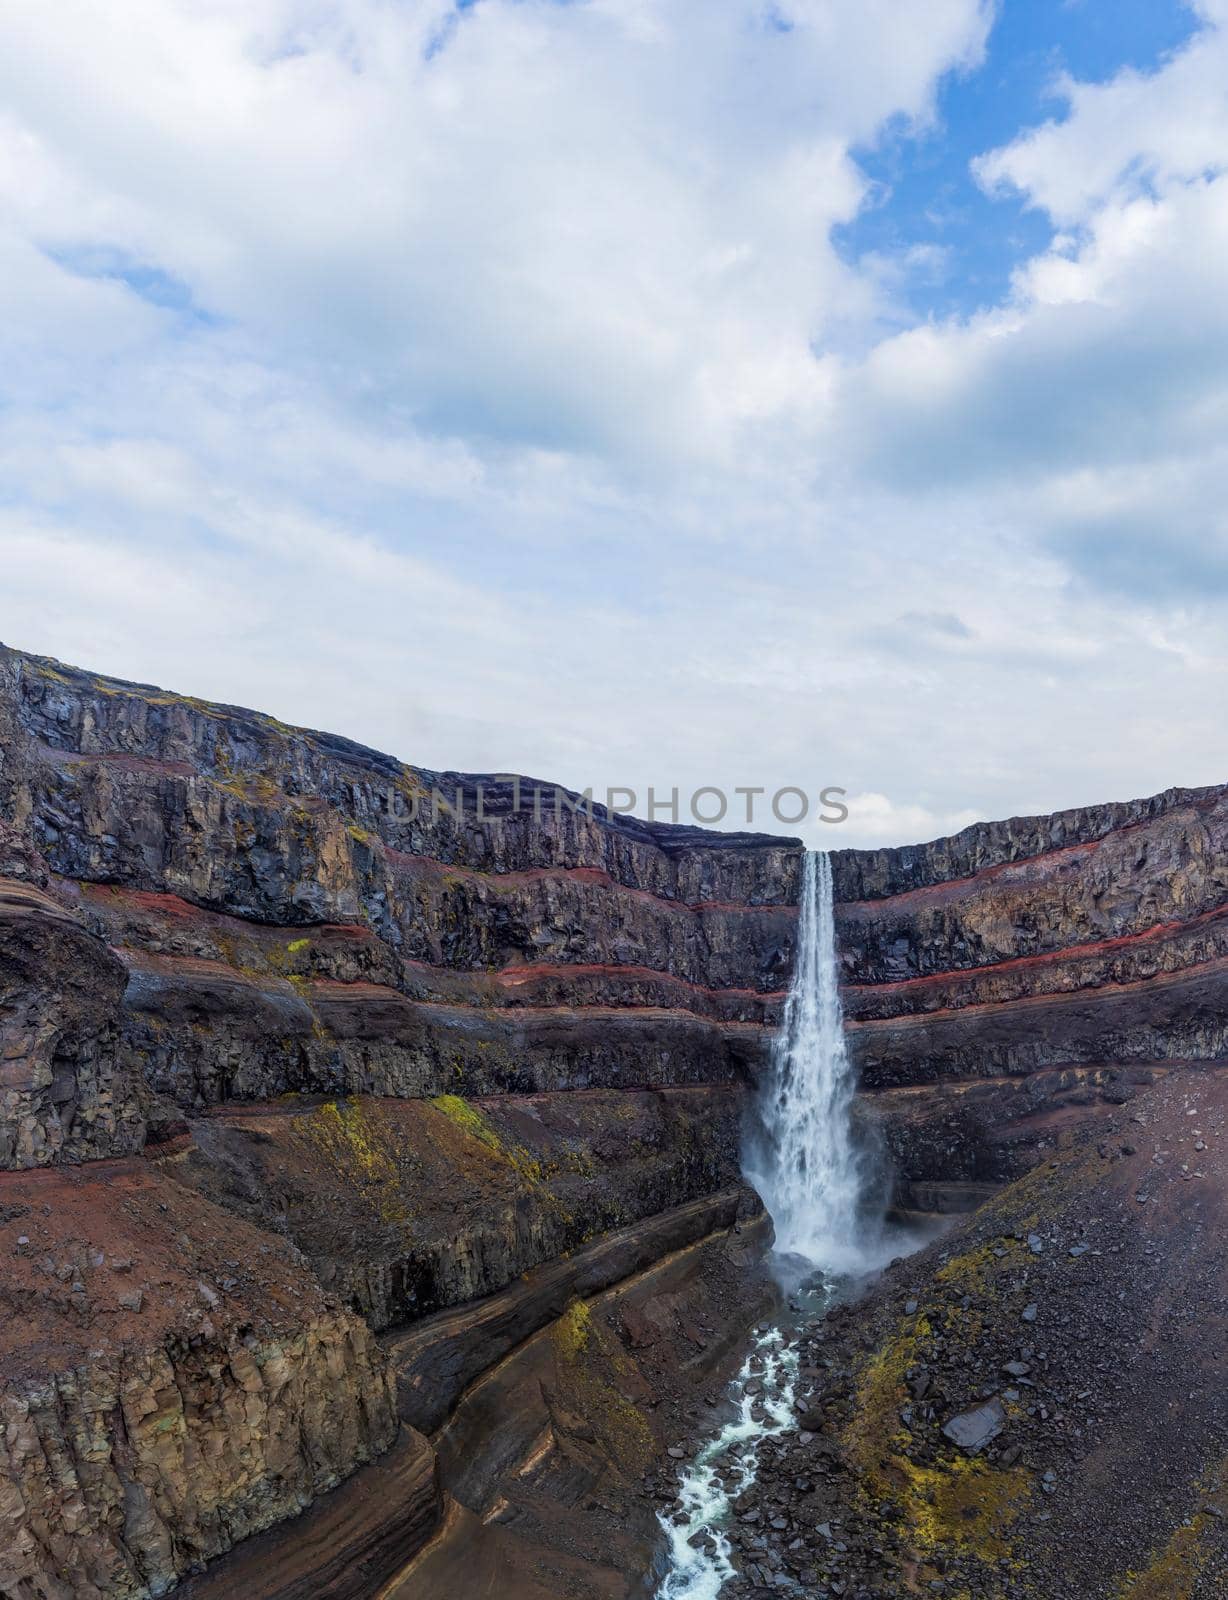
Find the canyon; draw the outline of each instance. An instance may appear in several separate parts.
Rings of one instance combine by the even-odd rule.
[[[580,809],[518,810],[512,779],[416,769],[350,741],[0,647],[0,1345],[3,1350],[0,1593],[4,1600],[144,1600],[148,1596],[425,1600],[500,1587],[516,1600],[647,1596],[679,1455],[721,1414],[723,1384],[780,1301],[767,1259],[772,1224],[742,1174],[742,1140],[794,967],[803,854],[798,840],[670,826]],[[863,1309],[838,1312],[805,1369],[828,1387],[825,1427],[889,1511],[924,1528],[942,1441],[899,1446],[890,1419],[909,1370],[952,1360],[960,1326],[908,1343],[897,1320],[937,1282],[980,1308],[979,1338],[1001,1312],[986,1283],[1027,1238],[1051,1173],[1045,1225],[1064,1245],[1091,1229],[1086,1186],[1111,1171],[1115,1207],[1141,1179],[1132,1117],[1174,1131],[1191,1103],[1210,1125],[1228,1052],[1228,790],[1217,787],[973,827],[927,845],[830,853],[836,941],[859,1128],[879,1154],[898,1216],[948,1220],[950,1234],[886,1275]],[[968,1550],[1006,1594],[1028,1592],[995,1528]],[[804,1546],[758,1575],[816,1586],[842,1583]],[[866,1556],[866,1592],[906,1592],[937,1540],[884,1573]],[[864,1515],[847,1468],[809,1526]],[[958,1563],[924,1578],[951,1596],[998,1593]],[[778,1496],[788,1526],[806,1473],[784,1442]],[[881,1440],[849,1422],[858,1395],[873,1399]],[[1190,1485],[1182,1503],[1210,1542],[1216,1521]],[[870,1343],[900,1368],[870,1369]],[[1089,1585],[1116,1580],[1088,1558]]]

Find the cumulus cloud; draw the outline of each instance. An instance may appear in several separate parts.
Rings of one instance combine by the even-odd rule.
[[[890,123],[928,124],[944,73],[976,70],[993,14],[981,0],[779,0],[486,0],[459,9],[444,0],[124,0],[107,7],[10,7],[0,57],[0,542],[5,560],[0,632],[9,642],[344,731],[431,766],[529,771],[579,786],[842,785],[857,801],[839,844],[931,834],[980,815],[1040,809],[1220,777],[1228,344],[1221,286],[1228,261],[1226,16],[1208,0],[1192,42],[1154,71],[1064,87],[1064,115],[977,162],[978,181],[1045,209],[1059,231],[1051,248],[1020,267],[1008,301],[972,318],[903,328],[896,276],[880,261],[850,266],[831,242],[869,193],[854,152]]]
[[[843,264],[830,243],[831,226],[855,214],[865,187],[848,149],[891,115],[926,116],[939,72],[978,53],[987,20],[979,0],[934,0],[921,28],[898,0],[842,5],[593,0],[577,6],[492,0],[459,11],[446,1],[212,4],[127,0],[116,13],[71,0],[55,14],[28,6],[11,23],[0,78],[16,126],[1,191],[7,211],[63,270],[98,274],[99,248],[186,287],[194,304],[249,336],[282,365],[323,375],[432,432],[575,452],[707,457],[732,448],[738,425],[819,404],[824,384],[810,348],[834,322],[873,315],[870,286]]]

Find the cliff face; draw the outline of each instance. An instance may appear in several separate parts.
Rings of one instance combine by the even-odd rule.
[[[475,820],[476,780],[412,770],[341,740],[285,728],[270,719],[121,685],[8,652],[0,654],[0,693],[10,730],[0,800],[76,899],[83,922],[117,950],[129,969],[122,1054],[143,1079],[187,1108],[296,1090],[420,1095],[733,1080],[758,1044],[787,971],[796,883],[796,849],[781,841],[662,829],[553,808],[512,810],[510,786],[485,781],[487,821]]]
[[[7,730],[0,796],[9,819],[27,830],[81,924],[113,948],[128,970],[118,1068],[189,1109],[292,1091],[418,1096],[740,1081],[762,1061],[791,966],[799,851],[792,841],[670,828],[552,807],[552,788],[535,816],[527,783],[514,813],[511,783],[412,769],[336,738],[289,729],[267,718],[105,680],[6,651],[0,654],[0,712]],[[897,850],[835,852],[833,862],[851,1044],[867,1090],[1028,1074],[1043,1069],[1220,1058],[1227,1054],[1228,794],[1219,788],[969,828],[954,838]],[[132,1127],[131,1103],[106,1114]]]
[[[246,1536],[296,1512],[396,1437],[395,1395],[385,1360],[366,1324],[323,1295],[286,1243],[240,1220],[136,1157],[67,1169],[5,1174],[0,1191],[2,1249],[0,1501],[6,1537],[0,1556],[0,1593],[46,1600],[161,1594],[183,1574]]]
[[[46,890],[46,876],[25,851],[20,864],[30,873],[25,878],[0,877],[0,1167],[28,1167],[66,1159],[83,1160],[139,1149],[144,1136],[140,1086],[117,1062],[117,1021],[126,979],[124,968],[99,937],[92,934]],[[10,849],[8,865],[17,867]]]
[[[953,839],[893,851],[836,853],[836,910],[850,1043],[871,1108],[878,1111],[911,1204],[961,1208],[983,1194],[983,1185],[1018,1176],[1071,1127],[1112,1106],[1181,1062],[1228,1062],[1228,790],[1170,790],[1152,799],[969,828]]]
[[[1227,1054],[1228,888],[1228,794],[1220,790],[1174,790],[1150,800],[969,829],[955,839],[904,851],[838,855],[839,931],[848,984],[846,1004],[866,1082],[878,1085],[1014,1072],[1068,1063],[1222,1057]]]
[[[5,1506],[24,1533],[0,1564],[2,1594],[154,1594],[244,1536],[293,1513],[399,1438],[375,1473],[412,1488],[414,1540],[425,1540],[441,1513],[431,1451],[440,1450],[446,1505],[483,1517],[502,1495],[444,1442],[464,1386],[585,1304],[680,1251],[710,1263],[709,1277],[661,1303],[661,1349],[684,1349],[719,1280],[723,1311],[699,1344],[723,1350],[765,1302],[746,1245],[762,1221],[739,1183],[739,1132],[792,969],[800,854],[796,841],[650,825],[533,799],[511,781],[432,773],[268,717],[106,679],[0,648],[0,1163],[0,1291],[22,1342],[5,1374],[13,1418]],[[1219,788],[968,829],[953,839],[887,852],[835,851],[836,910],[850,1038],[865,1090],[861,1114],[878,1124],[896,1164],[901,1202],[918,1209],[962,1209],[1178,1061],[1227,1059],[1228,794]],[[354,1488],[313,1513],[337,1600],[408,1555]],[[559,1413],[545,1458],[552,1471],[594,1447]],[[273,1557],[233,1592],[298,1594]],[[635,1367],[636,1312],[608,1353],[611,1372]],[[200,1241],[232,1231],[222,1259],[197,1259]]]
[[[153,1595],[253,1533],[297,1512],[400,1439],[395,1449],[317,1507],[295,1546],[316,1552],[309,1565],[252,1555],[224,1592],[363,1594],[433,1532],[441,1513],[433,1447],[395,1414],[439,1424],[472,1378],[554,1324],[572,1304],[688,1251],[732,1283],[711,1348],[726,1352],[771,1298],[740,1235],[762,1212],[738,1184],[745,1072],[782,979],[791,923],[790,852],[773,840],[711,840],[561,811],[512,813],[510,788],[490,784],[483,803],[501,819],[477,823],[475,781],[418,772],[338,740],[0,651],[0,801],[6,826],[0,895],[0,1016],[4,1047],[0,1244],[18,1263],[2,1284],[15,1344],[4,1374],[10,1451],[3,1475],[6,1514],[21,1534],[0,1560],[0,1591],[22,1596]],[[661,1308],[663,1330],[711,1315],[699,1283]],[[428,1328],[410,1356],[368,1330]],[[745,915],[765,901],[749,943]]]

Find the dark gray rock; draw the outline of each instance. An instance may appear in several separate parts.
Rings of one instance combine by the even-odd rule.
[[[942,1432],[949,1441],[970,1454],[978,1454],[1002,1432],[1007,1420],[1005,1408],[999,1397],[995,1396],[983,1404],[953,1417],[944,1425]]]

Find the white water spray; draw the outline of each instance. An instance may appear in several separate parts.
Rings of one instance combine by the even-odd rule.
[[[773,1041],[770,1072],[760,1099],[761,1134],[750,1151],[748,1176],[760,1192],[775,1225],[777,1254],[800,1258],[819,1267],[843,1273],[864,1271],[869,1264],[863,1235],[865,1175],[853,1134],[851,1112],[856,1082],[845,1042],[839,988],[830,857],[824,852],[806,852],[803,862],[795,967],[779,1033]]]
[[[831,862],[825,853],[806,852],[803,866],[795,969],[759,1110],[763,1130],[748,1155],[748,1177],[762,1196],[775,1224],[777,1254],[810,1279],[825,1304],[838,1290],[840,1279],[869,1271],[882,1238],[865,1213],[865,1175],[853,1134],[852,1109],[855,1081],[844,1038],[834,926]],[[760,1336],[730,1389],[738,1414],[698,1455],[682,1477],[674,1518],[659,1518],[669,1541],[669,1566],[657,1600],[715,1600],[735,1570],[726,1526],[732,1501],[758,1477],[758,1443],[795,1427],[794,1386],[798,1363],[796,1342],[775,1328]],[[760,1399],[746,1394],[752,1376],[763,1383]]]

